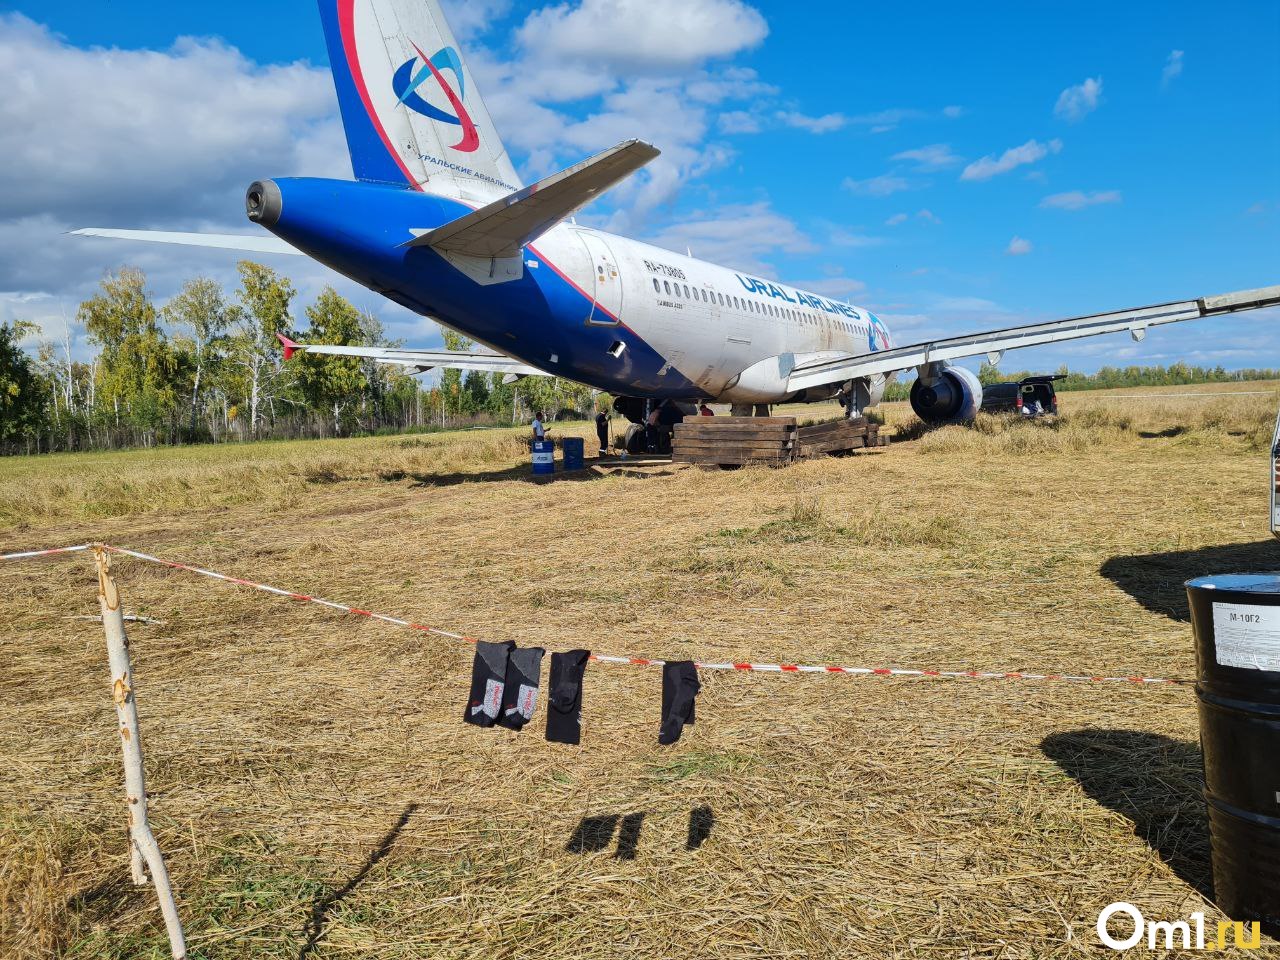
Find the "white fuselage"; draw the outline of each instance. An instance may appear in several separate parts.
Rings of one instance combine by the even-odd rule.
[[[861,356],[893,345],[884,323],[866,309],[640,242],[586,227],[562,223],[535,243],[536,252],[570,277],[594,301],[595,313],[587,322],[599,326],[617,325],[642,338],[676,371],[707,396],[728,402],[767,403],[783,401],[795,392],[787,389],[787,376],[798,363],[841,356]]]

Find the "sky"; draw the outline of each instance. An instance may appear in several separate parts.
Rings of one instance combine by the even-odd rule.
[[[899,343],[1280,283],[1280,5],[1271,0],[1176,0],[875,4],[725,0],[571,0],[542,6],[495,0],[445,0],[446,10],[496,125],[526,183],[634,136],[661,148],[659,160],[583,212],[585,222],[871,308],[884,317]],[[74,313],[105,273],[127,263],[144,269],[161,304],[189,277],[204,274],[234,286],[236,253],[71,238],[65,231],[90,226],[250,233],[241,198],[248,183],[263,176],[351,176],[315,0],[175,4],[156,0],[0,0],[0,318],[35,320],[51,340],[69,327],[77,355],[89,352]],[[1280,368],[1280,309],[1152,330],[1141,344],[1121,335],[1007,354],[1002,368],[1094,370],[1104,364],[1171,363]],[[300,289],[299,309],[331,283],[410,346],[439,346],[436,326],[308,261],[274,258]]]

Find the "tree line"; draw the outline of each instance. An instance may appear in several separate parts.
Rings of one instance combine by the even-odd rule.
[[[1146,366],[1134,365],[1123,367],[1104,366],[1092,374],[1070,372],[1066,366],[1060,366],[1056,372],[1062,378],[1054,383],[1057,391],[1097,390],[1136,387],[1158,387],[1196,384],[1280,380],[1280,369],[1249,368],[1230,371],[1219,365],[1212,368],[1190,365],[1180,361],[1167,366],[1155,365]],[[979,368],[978,378],[984,386],[1004,382],[1015,382],[1036,374],[1030,371],[1006,372],[984,361]],[[887,401],[908,400],[914,377],[889,384],[883,397]]]
[[[0,453],[27,453],[277,438],[322,437],[524,422],[539,408],[552,417],[589,413],[595,396],[590,389],[558,378],[531,377],[508,384],[502,374],[443,370],[436,383],[427,385],[402,368],[365,359],[301,354],[285,365],[276,334],[325,345],[395,346],[376,317],[360,310],[329,286],[295,318],[297,292],[288,278],[261,264],[243,260],[238,266],[239,286],[232,292],[209,278],[191,278],[163,308],[156,307],[142,271],[128,267],[104,277],[95,295],[80,304],[77,315],[94,353],[88,360],[73,357],[69,326],[60,341],[42,340],[31,353],[19,345],[40,329],[25,321],[0,324]],[[453,331],[444,330],[446,350],[469,350],[475,344]]]

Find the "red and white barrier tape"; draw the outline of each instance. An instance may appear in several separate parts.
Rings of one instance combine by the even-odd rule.
[[[92,545],[79,545],[69,547],[5,554],[0,555],[0,560],[13,560],[34,558],[85,551],[92,549]]]
[[[850,675],[1002,680],[1036,680],[1099,683],[1127,683],[1143,685],[1192,685],[1195,681],[1138,676],[1108,676],[979,671],[954,671],[921,669],[857,667],[830,665],[766,664],[742,662],[700,663],[694,665],[701,670],[749,671],[755,672],[844,674]],[[463,642],[476,643],[475,638],[321,598],[239,578],[127,549],[103,544],[102,548],[110,552],[300,602],[311,603],[344,613],[384,622],[392,625]],[[94,550],[94,544],[0,555],[0,560],[17,560]],[[663,666],[664,660],[592,654],[590,660],[602,663],[638,666]]]

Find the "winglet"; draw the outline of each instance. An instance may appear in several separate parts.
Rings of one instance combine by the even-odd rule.
[[[276,334],[284,349],[284,358],[287,363],[291,359],[297,350],[302,349],[301,345],[293,341],[282,333]]]

